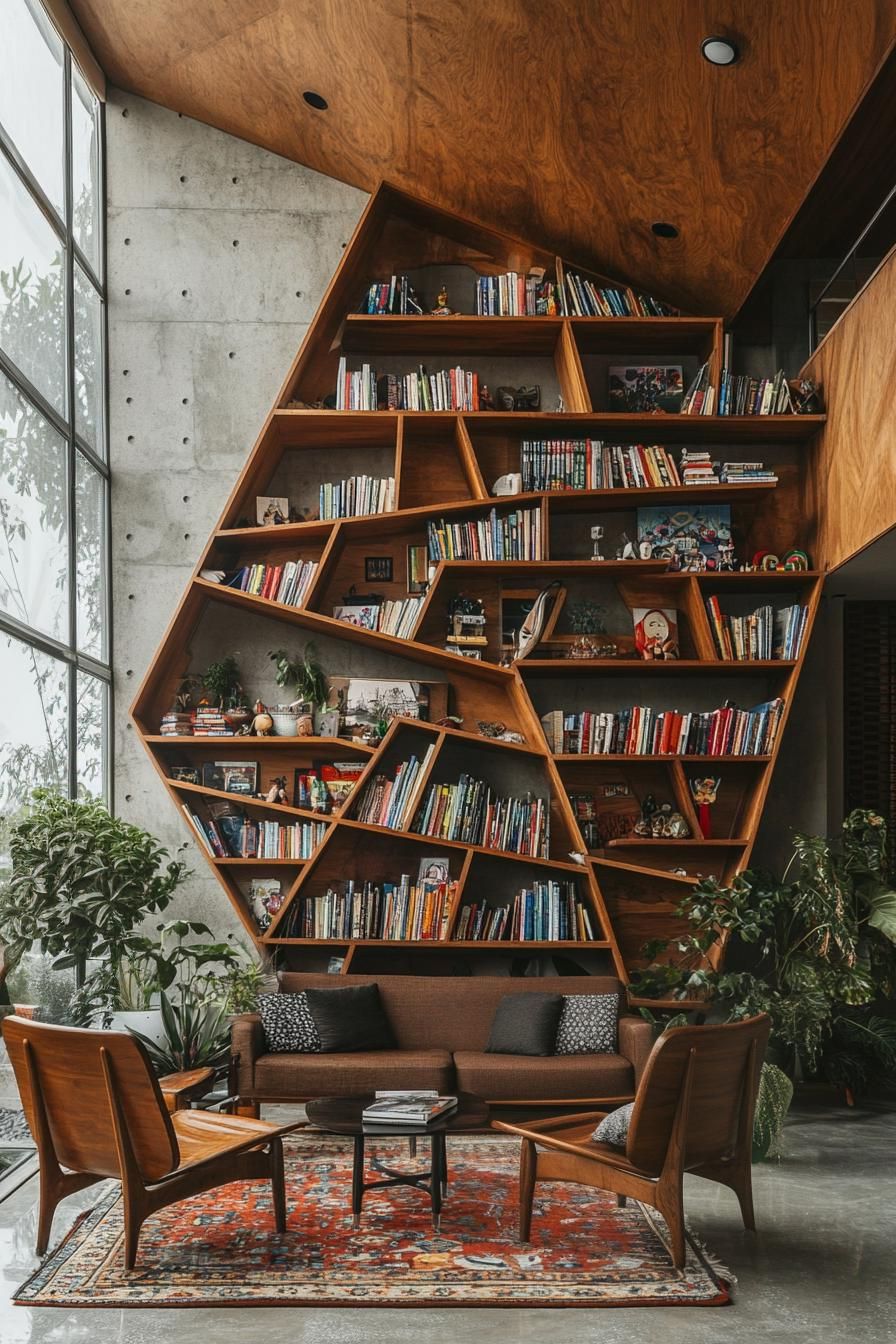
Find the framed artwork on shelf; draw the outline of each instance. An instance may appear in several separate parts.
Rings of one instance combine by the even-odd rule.
[[[670,413],[680,412],[684,389],[682,367],[678,365],[660,366],[615,366],[610,368],[608,374],[608,393],[609,409],[614,412],[637,413],[651,413],[658,410]]]
[[[202,768],[202,783],[204,787],[235,794],[250,796],[256,793],[258,786],[258,763],[241,761],[215,761],[205,763]]]
[[[202,783],[200,771],[197,767],[176,765],[171,767],[170,774],[171,779],[178,782],[194,784],[198,785]]]
[[[450,880],[450,858],[446,856],[427,856],[421,858],[418,869],[417,886],[447,884]]]
[[[256,496],[256,522],[258,526],[273,526],[285,524],[289,518],[289,501],[287,497]]]
[[[367,556],[364,561],[365,569],[365,583],[393,582],[393,556]]]

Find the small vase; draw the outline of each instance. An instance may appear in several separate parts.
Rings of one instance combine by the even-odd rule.
[[[294,709],[286,709],[270,708],[269,713],[273,721],[273,733],[277,736],[296,736],[299,719]]]

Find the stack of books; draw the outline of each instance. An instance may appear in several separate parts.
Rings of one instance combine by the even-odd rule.
[[[160,734],[167,736],[187,736],[193,734],[194,710],[169,710],[163,715],[160,726]]]
[[[721,468],[720,476],[721,480],[729,484],[754,484],[758,483],[777,484],[778,478],[774,471],[767,467],[761,462],[723,462]]]
[[[523,492],[628,488],[650,488],[680,485],[679,474],[671,455],[664,447],[657,445],[614,445],[588,440],[522,441],[520,466]]]
[[[320,484],[319,492],[319,516],[321,520],[328,520],[395,511],[395,477],[381,478],[359,475],[334,482]]]
[[[808,608],[797,604],[775,610],[769,603],[744,616],[730,615],[722,611],[717,595],[705,601],[718,656],[724,660],[793,660],[798,656],[808,617]]]
[[[290,606],[301,607],[318,567],[317,562],[299,560],[280,565],[254,564],[241,568],[223,585]]]
[[[542,528],[541,509],[537,508],[517,510],[499,517],[495,508],[491,509],[487,517],[457,521],[440,520],[427,523],[428,554],[431,561],[448,560],[538,560],[542,558]]]
[[[783,700],[777,698],[744,711],[730,702],[713,711],[701,712],[666,710],[656,711],[652,707],[638,706],[614,712],[586,712],[569,714],[552,710],[541,719],[550,750],[556,754],[575,755],[768,755],[772,750],[783,711]]]
[[[457,1108],[459,1099],[455,1096],[441,1096],[433,1091],[424,1090],[419,1092],[379,1091],[375,1093],[375,1101],[366,1107],[362,1113],[362,1122],[367,1125],[422,1127],[443,1115],[449,1114]]]
[[[733,375],[726,368],[722,375],[718,413],[722,415],[771,415],[792,413],[794,409],[787,380],[783,370],[779,370],[773,378],[757,380],[746,375]]]
[[[593,282],[575,273],[566,272],[559,294],[562,316],[644,317],[677,315],[677,310],[649,296],[637,293],[629,287],[621,288],[600,287]]]
[[[480,410],[478,374],[459,367],[430,374],[421,364],[416,371],[401,375],[386,374],[376,381],[378,409],[420,411],[476,411]]]
[[[508,906],[489,906],[487,902],[467,904],[460,912],[455,938],[461,941],[595,941],[590,913],[578,897],[574,882],[539,881],[515,894]]]
[[[409,874],[403,874],[397,884],[392,882],[356,884],[352,879],[346,880],[342,892],[329,887],[324,895],[316,897],[297,897],[290,912],[288,936],[332,940],[371,939],[391,941],[442,941],[447,940],[452,908],[457,892],[457,882],[412,882]]]
[[[398,830],[404,829],[410,819],[410,812],[418,779],[427,768],[435,748],[434,744],[427,749],[422,761],[415,755],[397,765],[392,779],[382,774],[376,775],[366,787],[358,805],[357,820]]]
[[[414,825],[417,833],[536,857],[546,857],[549,849],[549,808],[547,800],[527,794],[522,798],[497,796],[487,783],[462,773],[457,784],[434,784],[429,786]]]
[[[369,315],[393,314],[398,315],[422,315],[422,308],[415,296],[407,275],[403,274],[399,276],[393,275],[388,282],[374,282],[370,285],[362,311]]]
[[[718,465],[713,463],[707,451],[684,450],[681,457],[680,466],[681,482],[686,486],[719,485]]]
[[[679,413],[687,415],[710,415],[714,412],[715,400],[715,389],[711,382],[709,362],[705,362],[700,368],[697,374],[685,393]]]
[[[555,287],[552,282],[544,280],[544,270],[538,269],[525,276],[517,271],[494,276],[481,276],[477,278],[475,289],[475,312],[481,316],[518,316],[553,315],[557,313]]]
[[[228,724],[221,708],[205,705],[199,705],[194,712],[194,718],[193,735],[204,737],[233,736],[233,730]]]

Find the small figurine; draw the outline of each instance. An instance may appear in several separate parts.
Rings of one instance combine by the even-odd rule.
[[[795,379],[788,382],[793,411],[797,414],[803,415],[810,414],[819,414],[823,411],[820,390],[813,379]]]
[[[721,777],[695,777],[690,780],[690,787],[697,810],[699,824],[704,839],[712,839],[711,807],[716,802],[721,781]]]
[[[437,296],[436,307],[431,310],[431,315],[440,316],[455,315],[448,305],[448,295],[446,287],[442,285]]]
[[[580,851],[568,851],[568,858],[576,865],[584,867],[586,862],[586,855]]]
[[[436,726],[441,727],[455,728],[459,729],[462,728],[464,720],[462,717],[455,715],[448,715],[438,720]]]
[[[617,558],[623,560],[634,560],[638,559],[638,554],[633,543],[628,537],[626,532],[622,532],[621,536],[622,546],[617,552]]]
[[[285,776],[278,776],[272,781],[271,785],[265,795],[265,801],[269,803],[284,804],[289,804],[289,799],[286,787],[287,780]]]
[[[266,705],[262,701],[258,700],[255,704],[254,709],[254,716],[251,727],[255,735],[262,737],[270,735],[273,725],[273,718],[267,711]]]
[[[600,525],[591,526],[590,534],[593,545],[591,559],[594,561],[603,561],[605,557],[600,553],[600,544],[604,534],[604,528]]]

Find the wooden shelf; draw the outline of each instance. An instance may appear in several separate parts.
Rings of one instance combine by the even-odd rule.
[[[605,412],[608,368],[647,357],[690,367],[707,359],[714,380],[720,373],[723,327],[718,317],[635,318],[374,316],[353,312],[374,275],[398,269],[409,228],[427,257],[444,259],[445,247],[495,275],[513,266],[554,265],[553,254],[520,242],[496,244],[489,231],[383,187],[370,204],[288,374],[280,401],[314,403],[332,393],[341,352],[356,366],[365,355],[380,372],[462,363],[465,368],[540,382],[546,403],[560,390],[566,412],[360,412],[274,407],[259,435],[197,568],[231,569],[255,561],[313,560],[319,566],[302,609],[193,578],[132,707],[134,724],[176,803],[201,794],[259,813],[326,825],[311,859],[208,859],[223,891],[254,942],[281,946],[288,965],[320,965],[322,947],[347,948],[346,973],[355,947],[481,951],[491,957],[564,947],[602,950],[622,980],[639,963],[644,940],[667,927],[671,899],[648,900],[652,884],[685,892],[700,880],[650,867],[679,855],[724,882],[732,879],[754,840],[819,602],[823,575],[810,573],[686,574],[668,572],[664,561],[590,561],[587,523],[603,511],[628,528],[621,511],[692,504],[731,505],[742,556],[801,544],[803,454],[826,417],[712,417]],[[502,776],[539,781],[538,792],[549,799],[554,850],[577,850],[583,840],[567,790],[623,780],[633,800],[666,787],[694,832],[698,828],[686,770],[725,775],[712,824],[739,839],[671,841],[634,837],[612,842],[581,866],[566,859],[536,858],[388,828],[169,779],[171,765],[232,758],[290,769],[305,761],[363,760],[366,780],[394,766],[397,733],[438,744],[438,758],[473,774],[481,756],[499,753]],[[233,649],[253,649],[251,693],[267,697],[274,680],[252,638],[261,622],[275,622],[285,644],[319,639],[329,677],[429,679],[447,683],[461,729],[403,720],[375,747],[344,738],[164,736],[155,731],[195,656],[210,660]],[[541,874],[573,879],[601,941],[588,943],[289,939],[275,936],[288,923],[292,904],[348,871],[378,882],[442,849],[459,884],[455,908],[495,882],[505,893]],[[535,708],[553,680],[559,693],[572,679],[613,681],[613,691],[658,677],[656,691],[710,675],[734,691],[742,678],[781,679],[785,708],[771,756],[549,753]],[[533,657],[511,665],[463,658],[438,645],[444,599],[463,591],[489,602],[512,589],[533,590],[554,578],[588,592],[613,584],[624,606],[674,606],[682,612],[682,659],[668,664],[634,659],[629,637],[618,660],[558,658],[549,637]],[[520,468],[520,444],[524,440],[593,439],[615,444],[708,448],[713,458],[761,457],[778,478],[772,482],[490,495],[495,480]],[[362,629],[329,616],[346,591],[369,591],[364,559],[382,557],[395,577],[372,583],[389,601],[406,596],[407,547],[424,545],[431,520],[464,521],[526,508],[540,511],[546,558],[536,561],[441,561],[409,640]],[[795,661],[716,660],[704,599],[795,591],[809,616],[802,654]],[[228,526],[254,516],[257,495],[287,496],[299,511],[316,509],[320,482],[361,472],[394,477],[399,510],[335,520],[311,519],[274,528]],[[286,870],[284,903],[272,930],[259,934],[233,867],[260,874]],[[506,743],[476,734],[477,722],[499,720],[524,737],[524,743]]]

